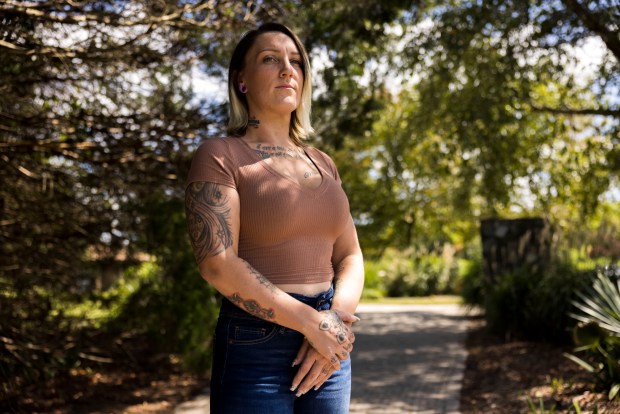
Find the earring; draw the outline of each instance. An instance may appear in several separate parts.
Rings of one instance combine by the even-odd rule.
[[[239,87],[239,91],[244,94],[247,93],[247,88],[244,84],[240,84]]]

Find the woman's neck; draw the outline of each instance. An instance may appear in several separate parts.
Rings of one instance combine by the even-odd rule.
[[[243,137],[248,143],[266,143],[274,145],[289,146],[293,143],[290,137],[289,138],[290,119],[280,118],[275,119],[266,117],[264,114],[249,118],[259,121],[258,122],[257,126],[248,125],[245,135]]]

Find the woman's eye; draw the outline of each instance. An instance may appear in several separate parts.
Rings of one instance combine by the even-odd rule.
[[[263,62],[267,62],[266,63],[270,62],[274,62],[277,60],[274,57],[270,56],[266,56],[263,60]]]
[[[302,66],[302,61],[297,59],[293,59],[292,61],[291,59],[291,63],[299,66]]]

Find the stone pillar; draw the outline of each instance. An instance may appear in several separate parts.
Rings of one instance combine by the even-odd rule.
[[[525,218],[521,219],[486,219],[481,221],[481,236],[483,255],[483,267],[486,279],[492,283],[501,275],[527,267],[534,271],[545,267],[549,261],[552,236],[549,222],[542,218]]]

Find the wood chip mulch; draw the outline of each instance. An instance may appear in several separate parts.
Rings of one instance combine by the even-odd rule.
[[[620,401],[609,401],[606,394],[596,392],[593,387],[591,374],[566,358],[562,353],[572,353],[573,347],[554,344],[519,341],[506,341],[487,332],[483,321],[479,320],[468,336],[466,343],[468,354],[461,397],[461,414],[477,414],[554,413],[559,414],[576,412],[573,401],[577,402],[583,413],[592,413],[596,406],[599,414],[612,413],[620,413]],[[531,411],[528,401],[532,402],[537,407],[537,411]],[[539,410],[541,401],[544,407],[543,411]]]

